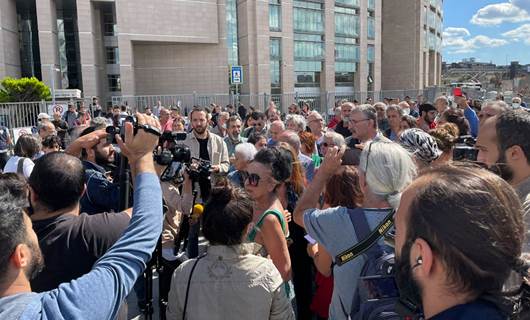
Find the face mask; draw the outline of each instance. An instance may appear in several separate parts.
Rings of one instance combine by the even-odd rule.
[[[518,103],[512,103],[512,108],[515,109],[519,109],[521,105]]]
[[[402,109],[405,116],[406,115],[410,115],[410,108],[404,108],[406,109]]]
[[[410,240],[406,242],[401,251],[401,256],[395,258],[395,278],[399,291],[400,298],[399,299],[397,311],[401,315],[405,317],[419,313],[422,308],[421,289],[419,285],[413,276],[413,269],[420,265],[418,264],[411,268],[410,261],[410,253],[412,245],[412,241]]]
[[[224,124],[223,125],[222,123],[221,128],[226,129],[227,129],[227,127],[226,123]]]
[[[343,117],[342,121],[343,119],[343,123],[348,123],[350,120],[350,118],[346,116],[347,117]]]

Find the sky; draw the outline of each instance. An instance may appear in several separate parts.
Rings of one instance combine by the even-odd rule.
[[[492,62],[498,65],[505,65],[513,61],[518,61],[522,64],[530,64],[530,0],[444,0],[444,11],[443,60],[449,62],[460,61],[464,58],[474,57],[481,62]]]

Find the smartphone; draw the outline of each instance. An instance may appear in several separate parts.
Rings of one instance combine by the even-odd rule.
[[[368,276],[366,277],[361,277],[359,280],[359,292],[361,301],[366,301],[382,299],[389,298],[395,298],[399,297],[399,290],[395,281],[394,276]]]
[[[362,150],[356,148],[350,149],[352,148],[347,148],[342,158],[342,165],[349,165],[358,166],[360,162],[360,158],[362,151]]]
[[[453,89],[453,96],[456,97],[460,97],[464,94],[462,94],[462,89],[459,87],[457,87]]]
[[[317,243],[316,240],[315,240],[308,234],[303,237],[312,245],[316,244]]]

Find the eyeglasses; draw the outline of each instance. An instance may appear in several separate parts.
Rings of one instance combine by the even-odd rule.
[[[330,147],[331,148],[335,146],[334,144],[329,144],[325,142],[324,141],[321,145],[324,147],[327,147],[325,148]]]
[[[258,174],[253,173],[251,174],[247,174],[249,175],[245,177],[245,182],[248,181],[248,185],[249,185],[253,187],[257,187],[261,178]]]
[[[355,124],[355,125],[359,123],[364,121],[368,121],[372,119],[368,119],[356,120],[350,119],[349,122]]]

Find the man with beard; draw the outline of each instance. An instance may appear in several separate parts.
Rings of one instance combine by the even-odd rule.
[[[247,139],[240,136],[242,126],[242,122],[239,116],[231,116],[227,122],[227,136],[224,138],[225,144],[226,142],[229,158],[233,158],[235,153],[235,148],[238,144],[243,143],[247,141]]]
[[[215,185],[219,178],[227,173],[230,165],[228,152],[226,144],[222,138],[215,134],[210,133],[208,129],[208,122],[207,113],[205,109],[201,107],[197,107],[192,110],[190,114],[191,125],[193,130],[182,143],[186,145],[190,148],[192,158],[200,159],[209,162],[211,166],[211,178],[203,175],[198,178],[198,183],[200,188],[199,193],[203,202],[207,202],[212,185]],[[188,247],[188,254],[190,258],[194,258],[198,256],[198,241],[199,223],[194,223],[190,229]]]
[[[16,200],[12,200],[4,192],[0,196],[0,298],[0,319],[115,319],[119,307],[149,260],[158,240],[162,226],[162,203],[160,186],[156,175],[152,158],[152,151],[158,140],[157,135],[142,129],[134,137],[132,125],[126,125],[126,144],[119,140],[120,147],[129,160],[137,185],[131,223],[125,230],[121,239],[106,253],[97,237],[106,231],[119,232],[86,222],[95,216],[78,215],[78,201],[84,187],[83,168],[79,160],[66,154],[54,153],[44,156],[37,164],[38,168],[30,179],[30,208],[34,208],[34,229],[40,229],[35,224],[49,221],[49,227],[40,230],[50,235],[49,240],[63,244],[56,247],[65,253],[59,256],[55,266],[61,268],[64,264],[75,265],[88,258],[89,253],[99,252],[98,262],[88,267],[69,270],[78,275],[65,281],[76,280],[57,287],[62,281],[64,274],[56,273],[60,277],[51,279],[56,282],[52,290],[38,294],[30,292],[36,287],[29,281],[42,266],[42,258],[36,233],[32,228],[32,222]],[[138,115],[138,122],[154,131],[160,131],[159,123]],[[48,266],[49,255],[44,256]],[[90,225],[92,236],[87,232]],[[47,243],[41,239],[40,246]],[[108,220],[101,219],[102,224]]]
[[[350,115],[353,109],[355,109],[355,105],[353,103],[349,102],[345,102],[340,106],[341,110],[341,121],[335,126],[334,131],[340,134],[345,138],[346,138],[352,135],[351,131],[348,129],[350,117]]]
[[[426,132],[429,132],[429,130],[436,128],[436,124],[435,120],[437,115],[437,111],[435,107],[431,104],[425,103],[427,104],[422,104],[419,108],[420,116],[417,121],[417,123],[418,127]]]
[[[493,171],[497,173],[513,187],[517,192],[520,200],[523,204],[523,208],[525,212],[525,219],[527,238],[523,246],[523,251],[526,253],[530,252],[530,139],[530,114],[520,110],[518,111],[508,111],[496,116],[488,118],[483,123],[480,129],[476,147],[479,151],[477,159],[480,162],[485,164]]]
[[[111,165],[114,163],[115,151],[110,141],[107,140],[107,135],[105,130],[97,130],[93,127],[89,127],[82,132],[79,138],[68,147],[66,151],[69,154],[78,157],[81,153],[85,171],[86,187],[86,191],[81,199],[81,212],[92,214],[103,212],[118,211],[119,207],[120,192],[118,183],[114,183],[110,178]]]
[[[524,262],[519,258],[524,235],[521,206],[516,194],[506,182],[492,173],[474,166],[459,164],[451,164],[428,169],[404,191],[395,219],[396,233],[396,281],[399,288],[401,305],[414,313],[422,313],[426,319],[508,319],[514,308],[501,307],[503,285],[512,270],[522,273],[528,272]]]

